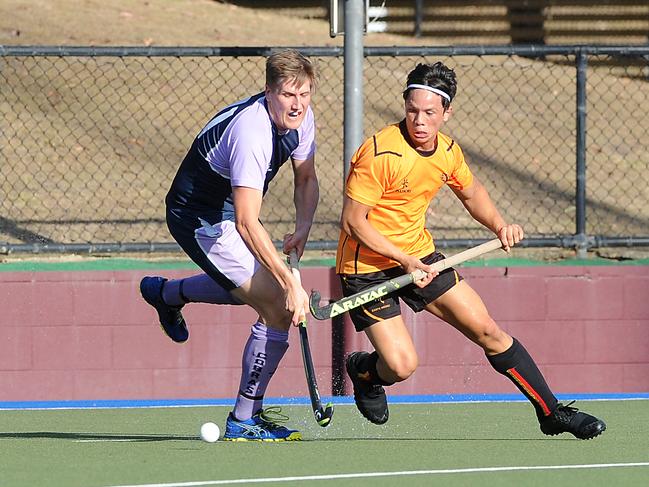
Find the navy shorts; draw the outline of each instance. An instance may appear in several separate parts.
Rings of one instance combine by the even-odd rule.
[[[420,312],[430,303],[441,296],[459,282],[462,278],[456,270],[452,267],[444,270],[425,287],[421,288],[411,285],[349,311],[350,316],[357,332],[361,331],[375,323],[397,316],[401,314],[399,299],[403,300],[413,311]],[[340,276],[344,296],[349,296],[403,274],[403,269],[399,266],[385,270],[364,274],[348,274]],[[426,264],[431,264],[445,258],[443,254],[436,251],[420,260]]]

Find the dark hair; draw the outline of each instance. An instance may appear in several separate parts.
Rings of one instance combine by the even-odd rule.
[[[408,74],[407,81],[407,85],[414,84],[419,84],[429,86],[440,90],[448,94],[452,101],[455,97],[457,89],[457,81],[455,71],[448,67],[441,62],[437,62],[433,64],[426,64],[420,63]],[[450,101],[442,96],[442,104],[445,110],[449,107]],[[407,89],[402,93],[405,101],[411,89]]]

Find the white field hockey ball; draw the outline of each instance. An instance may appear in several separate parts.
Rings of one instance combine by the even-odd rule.
[[[201,426],[200,431],[200,435],[203,440],[209,443],[215,442],[219,439],[220,435],[220,431],[219,426],[212,422],[206,422]]]

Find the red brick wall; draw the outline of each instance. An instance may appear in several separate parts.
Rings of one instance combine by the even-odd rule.
[[[184,345],[173,344],[156,325],[156,313],[139,297],[138,284],[145,271],[85,272],[0,272],[0,401],[118,399],[152,399],[233,397],[238,387],[240,354],[256,314],[246,307],[191,304],[183,311],[190,326],[190,340]],[[537,361],[555,392],[649,392],[649,275],[643,266],[556,267],[470,268],[461,269],[466,279],[482,296],[497,322],[524,343]],[[404,313],[420,354],[420,367],[411,379],[390,389],[392,394],[495,393],[515,393],[513,386],[490,368],[481,351],[448,326],[426,313],[415,315],[408,310]],[[290,350],[266,395],[270,396],[307,396],[297,334],[292,332]],[[331,392],[331,322],[312,322],[308,330],[322,394]],[[320,289],[325,299],[337,292],[337,281],[328,268],[303,268],[304,287]],[[366,339],[347,328],[345,349],[369,348]],[[181,277],[189,271],[164,271],[167,277]]]

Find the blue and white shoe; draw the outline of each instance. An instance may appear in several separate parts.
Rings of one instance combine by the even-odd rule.
[[[167,279],[157,276],[153,277],[147,276],[140,281],[140,291],[145,301],[156,309],[159,317],[160,324],[165,334],[175,342],[181,343],[186,341],[189,337],[189,333],[184,319],[181,312],[183,305],[179,306],[171,306],[166,304],[162,297],[162,289]]]
[[[234,418],[231,412],[226,421],[226,429],[223,439],[227,441],[297,441],[302,439],[302,435],[299,431],[289,429],[279,424],[287,421],[289,417],[281,413],[281,408],[276,406],[260,410],[248,420],[240,421]]]

